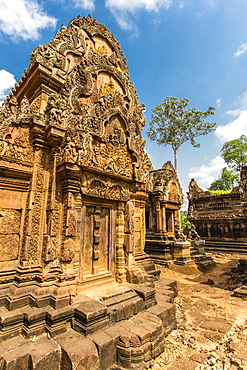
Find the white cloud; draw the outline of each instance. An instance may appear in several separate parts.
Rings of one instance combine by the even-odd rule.
[[[236,109],[230,110],[227,111],[226,114],[233,117],[234,119],[227,124],[223,126],[218,126],[215,131],[215,134],[222,143],[235,139],[239,138],[242,134],[246,135],[247,133],[247,91],[246,91],[240,96],[239,96],[235,104],[237,107]]]
[[[208,164],[202,164],[201,166],[197,167],[193,167],[191,168],[191,172],[189,172],[188,177],[189,179],[194,178],[197,182],[199,186],[205,190],[209,187],[210,187],[211,183],[220,176],[220,172],[225,165],[226,167],[226,164],[221,156],[217,156],[211,160]]]
[[[56,19],[53,17],[47,15],[42,8],[38,3],[37,0],[0,0],[0,31],[8,36],[14,39],[19,39],[21,38],[25,40],[29,39],[34,40],[38,39],[40,35],[39,31],[45,28],[55,27],[56,23]]]
[[[93,11],[95,8],[94,0],[73,0],[74,4],[75,2],[75,7],[80,7],[86,10],[88,10]]]
[[[106,6],[111,9],[115,9],[124,10],[130,12],[134,12],[139,9],[144,9],[148,11],[153,11],[151,10],[157,11],[162,7],[170,8],[168,7],[172,4],[172,0],[131,0],[133,1],[127,0],[117,0],[119,1],[113,0],[106,0]]]
[[[234,120],[224,126],[218,126],[215,132],[216,136],[218,137],[221,142],[224,142],[239,138],[242,135],[246,135],[247,133],[247,110],[242,110],[244,111],[240,111],[239,116]],[[232,115],[235,111],[231,111],[233,112]]]
[[[220,107],[221,105],[221,99],[217,99],[216,101],[216,105]]]
[[[14,77],[14,75],[7,71],[2,69],[1,71],[0,69],[0,106],[2,105],[3,101],[11,88],[15,86],[16,81]]]
[[[241,45],[234,54],[234,57],[239,57],[245,53],[246,51],[247,53],[247,43],[245,43]]]
[[[130,15],[132,15],[139,10],[154,11],[158,12],[162,7],[168,9],[172,3],[172,0],[105,0],[105,5],[111,12],[115,18],[118,23],[120,27],[126,30],[133,28],[133,23],[130,18]]]

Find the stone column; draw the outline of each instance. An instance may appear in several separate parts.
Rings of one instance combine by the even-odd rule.
[[[161,213],[160,200],[156,199],[155,204],[156,219],[156,223],[157,229],[158,232],[162,230],[162,222]]]
[[[57,251],[53,240],[55,236],[54,227],[54,217],[55,217],[54,213],[55,207],[56,185],[56,149],[53,149],[51,156],[51,160],[50,161],[53,165],[50,172],[50,182],[48,191],[50,191],[49,197],[48,208],[47,206],[46,216],[47,220],[45,233],[43,237],[43,250],[42,257],[45,262],[49,262],[55,260],[57,256]]]
[[[125,263],[124,242],[124,202],[118,202],[117,204],[116,221],[116,279],[118,283],[122,283],[126,282],[126,274]]]
[[[69,272],[73,274],[74,267],[73,263],[75,254],[75,243],[77,235],[77,218],[76,203],[76,199],[80,191],[80,169],[76,164],[65,162],[59,166],[57,170],[62,182],[63,194],[63,224],[61,236],[62,237],[61,260],[64,264]]]
[[[164,203],[161,203],[161,212],[162,226],[162,230],[165,234],[167,232],[166,223],[166,207]]]
[[[144,252],[145,246],[146,230],[145,213],[145,203],[146,202],[142,201],[140,203],[140,232],[141,244],[141,248],[142,252]]]
[[[20,256],[20,266],[25,267],[34,267],[41,266],[42,248],[44,230],[45,232],[46,209],[48,197],[48,191],[49,173],[48,168],[49,156],[43,149],[35,148],[34,157],[33,171],[28,201],[27,203],[26,214],[24,224],[24,234],[22,248]]]
[[[126,255],[126,259],[127,267],[129,267],[132,265],[132,261],[134,245],[134,205],[132,200],[130,200],[125,204],[125,208],[124,217],[125,217],[124,224],[124,234],[125,232],[124,238],[124,242]]]

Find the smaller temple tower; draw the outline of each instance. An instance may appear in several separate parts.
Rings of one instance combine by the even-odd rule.
[[[177,174],[171,162],[167,161],[160,170],[150,171],[149,194],[146,206],[146,245],[145,250],[152,258],[156,262],[166,264],[173,259],[173,248],[174,242],[180,231],[180,209],[183,202],[183,195]]]

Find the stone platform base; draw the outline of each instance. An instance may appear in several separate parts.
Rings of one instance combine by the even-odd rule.
[[[192,240],[191,243],[190,254],[192,258],[196,264],[197,267],[200,271],[205,272],[212,270],[216,265],[216,264],[212,257],[208,256],[205,252],[204,245],[205,247],[205,241],[203,240]]]
[[[164,235],[157,233],[148,232],[146,236],[146,240],[145,249],[146,253],[150,256],[154,263],[168,267],[173,264],[185,266],[192,271],[196,271],[197,269],[204,272],[210,270],[215,267],[215,263],[212,258],[206,255],[204,248],[205,244],[205,240],[189,240],[185,241],[175,240],[169,240],[168,236],[165,239]]]
[[[32,311],[25,313],[25,308],[19,311],[4,311],[2,307],[0,317],[2,341],[0,343],[0,370],[77,370],[81,369],[90,370],[98,369],[105,370],[115,366],[130,369],[146,369],[149,361],[159,355],[164,349],[164,337],[176,327],[175,310],[173,299],[176,292],[176,282],[168,279],[160,279],[156,284],[156,294],[153,288],[143,285],[132,286],[131,290],[128,284],[109,290],[109,288],[100,295],[100,290],[88,291],[84,297],[84,301],[76,302],[71,306],[58,310],[54,310],[53,315],[46,310],[38,312],[35,308],[29,307]]]

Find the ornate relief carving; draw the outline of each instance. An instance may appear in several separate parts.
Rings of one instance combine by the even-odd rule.
[[[30,106],[31,109],[33,113],[38,113],[40,112],[41,102],[41,95],[40,95],[35,99],[34,99]]]
[[[58,94],[53,94],[49,97],[45,113],[46,117],[46,124],[54,125],[60,127],[65,128],[66,122],[67,117],[68,119],[67,105],[66,101]]]
[[[71,238],[69,238],[64,241],[61,253],[61,261],[66,262],[71,262],[73,259],[75,254],[74,249],[75,249],[75,245],[73,239]]]
[[[17,210],[13,209],[0,209],[0,261],[8,261],[13,260],[18,258],[19,244],[19,237],[20,239],[19,233],[21,217],[21,212]]]
[[[25,148],[21,146],[13,144],[3,140],[0,140],[0,158],[4,159],[10,162],[13,162],[18,163],[32,161],[33,154],[31,150],[31,148]]]
[[[62,144],[61,149],[60,155],[58,159],[58,163],[65,162],[75,163],[77,159],[78,155],[76,149],[76,145],[72,140],[70,136],[66,136]]]
[[[0,261],[8,261],[15,260],[18,258],[19,244],[19,235],[17,234],[0,234]]]
[[[96,197],[108,199],[125,201],[129,199],[129,184],[119,180],[119,181],[109,177],[100,176],[100,175],[96,176],[92,174],[88,173],[84,173],[82,180],[82,192],[85,194]]]
[[[19,104],[16,97],[13,94],[12,96],[7,98],[0,109],[0,139],[3,139],[8,133],[11,127],[19,126],[23,120],[25,122],[30,121],[31,117],[31,110],[28,99],[27,99],[25,95],[24,97]]]

